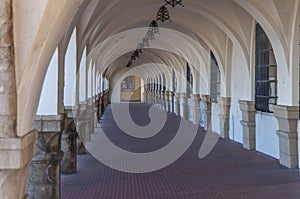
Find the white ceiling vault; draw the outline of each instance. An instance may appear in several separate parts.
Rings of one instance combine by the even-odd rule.
[[[146,29],[155,17],[158,10],[165,2],[164,0],[38,0],[23,0],[14,2],[14,20],[18,93],[18,110],[21,115],[25,113],[34,116],[47,68],[53,53],[59,44],[65,52],[75,26],[77,31],[77,62],[80,62],[83,51],[86,46],[90,58],[102,74],[109,67],[107,75],[112,75],[118,68],[126,66],[132,52],[143,38]],[[207,74],[207,65],[210,49],[214,53],[220,66],[222,76],[226,77],[226,71],[231,70],[228,57],[230,49],[234,46],[241,52],[241,58],[250,76],[250,69],[253,64],[253,51],[254,27],[257,22],[262,26],[271,41],[275,54],[279,70],[287,76],[293,72],[292,66],[296,64],[296,54],[294,50],[299,19],[299,0],[183,0],[184,7],[178,6],[174,8],[168,6],[172,22],[158,22],[161,32],[151,43],[151,47],[142,57],[138,64],[159,63],[175,67],[183,60],[190,62],[193,68]],[[19,117],[18,123],[21,129],[30,130],[33,122],[28,122],[23,116]]]

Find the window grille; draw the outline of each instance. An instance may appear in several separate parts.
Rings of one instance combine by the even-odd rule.
[[[163,88],[162,88],[165,93],[166,90],[166,79],[164,73],[163,76]]]
[[[211,102],[213,102],[217,103],[217,97],[220,96],[221,92],[221,83],[220,72],[218,64],[216,59],[213,53],[211,51],[211,88],[210,92],[211,96]]]
[[[273,112],[273,107],[277,102],[277,67],[272,46],[266,34],[262,28],[258,23],[256,26],[256,44],[255,67],[255,106],[256,110],[264,112]]]
[[[187,96],[189,99],[191,94],[192,94],[193,78],[189,64],[187,62],[187,71],[186,76],[187,74],[186,79],[187,79],[186,84],[186,90]]]
[[[122,81],[122,91],[125,92],[134,92],[135,89],[134,82],[135,79],[134,76],[130,76],[126,78]]]
[[[172,71],[172,78],[173,92],[176,92],[177,88],[177,80],[174,68]]]

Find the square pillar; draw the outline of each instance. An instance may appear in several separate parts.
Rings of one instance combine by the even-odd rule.
[[[62,135],[61,142],[61,151],[62,149],[64,155],[63,156],[60,165],[61,163],[61,173],[68,174],[76,173],[77,171],[77,133],[74,119],[73,115],[73,111],[71,107],[65,107],[66,117],[66,125]]]
[[[29,168],[29,174],[27,180],[27,188],[26,186],[27,193],[30,199],[60,199],[60,162],[62,157],[61,146],[61,135],[64,129],[65,125],[65,119],[64,115],[55,115],[53,116],[36,116],[35,125],[38,132],[38,137],[36,145],[36,152],[33,158]]]
[[[250,150],[255,150],[256,148],[256,139],[255,120],[255,111],[256,113],[255,106],[255,102],[253,101],[248,101],[240,100],[239,102],[241,113],[242,111],[242,119],[240,122],[242,126],[243,132],[243,148]]]
[[[279,130],[277,132],[278,138],[279,136],[280,158],[280,164],[281,164],[289,168],[294,168],[298,167],[298,135],[297,131],[298,113],[298,107],[294,106],[281,106],[275,105],[274,108],[274,116],[277,118],[279,126]]]
[[[218,104],[220,108],[220,112],[219,116],[220,122],[220,136],[223,138],[229,138],[229,118],[230,110],[231,98],[229,97],[218,97]]]
[[[200,120],[200,94],[191,94],[191,97],[193,105],[193,122],[194,124],[199,126]]]
[[[204,106],[204,113],[205,111],[204,118],[204,129],[207,131],[209,128],[211,121],[211,100],[210,95],[202,95],[202,99]]]

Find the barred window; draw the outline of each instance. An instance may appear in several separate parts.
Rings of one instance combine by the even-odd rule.
[[[177,88],[177,80],[174,68],[172,71],[172,78],[173,92],[176,92]]]
[[[163,85],[162,89],[165,93],[166,89],[166,78],[164,74],[163,75]]]
[[[255,106],[256,110],[264,112],[273,112],[273,107],[277,102],[277,66],[272,46],[266,34],[262,28],[258,23],[256,26],[256,43],[255,66]]]
[[[221,83],[220,72],[218,64],[216,59],[212,51],[211,52],[211,87],[210,92],[211,98],[211,102],[213,102],[217,103],[217,97],[220,96],[221,92]]]
[[[134,76],[129,76],[123,80],[122,83],[122,91],[125,92],[134,92],[135,89],[134,82],[135,79]]]
[[[190,96],[192,93],[193,82],[193,78],[189,64],[187,62],[187,66],[186,71],[187,69],[186,76],[187,74],[186,79],[187,79],[186,84],[186,89],[187,97],[190,98]]]

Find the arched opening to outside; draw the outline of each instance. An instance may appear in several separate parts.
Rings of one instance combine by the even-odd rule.
[[[140,78],[136,76],[128,76],[128,77],[124,79],[121,83],[121,94],[120,94],[122,103],[123,102],[141,102],[141,78]]]

